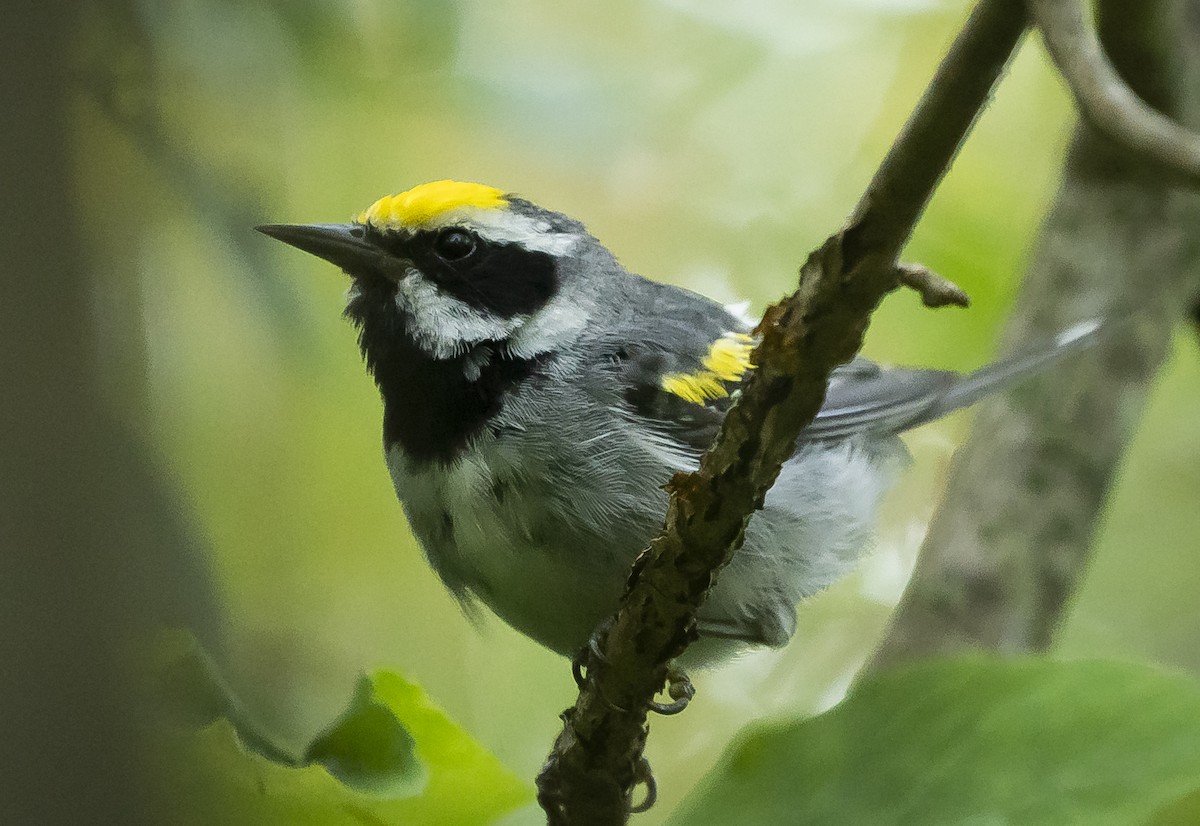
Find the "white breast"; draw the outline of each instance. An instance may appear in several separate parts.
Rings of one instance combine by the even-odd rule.
[[[597,543],[584,541],[564,508],[563,491],[551,492],[553,474],[538,466],[537,458],[521,455],[521,451],[489,436],[479,440],[450,465],[414,466],[398,446],[386,456],[396,492],[432,566],[458,597],[478,596],[509,624],[553,649],[570,655],[598,621],[616,605],[628,562],[588,553]],[[580,490],[576,494],[585,499],[590,493]]]
[[[554,442],[556,432],[508,422],[498,438],[489,428],[451,463],[414,465],[398,446],[387,457],[397,494],[431,563],[448,587],[463,600],[478,597],[511,626],[554,650],[572,657],[598,623],[616,608],[634,558],[661,524],[666,494],[649,480],[669,477],[668,468],[652,440],[641,438],[634,446],[600,424],[596,435]],[[794,629],[794,606],[847,571],[867,541],[877,501],[893,475],[887,467],[904,452],[897,438],[804,446],[785,466],[763,509],[748,524],[745,545],[721,575],[700,617],[703,627],[720,636],[775,645],[783,644]],[[581,421],[568,432],[587,433]]]

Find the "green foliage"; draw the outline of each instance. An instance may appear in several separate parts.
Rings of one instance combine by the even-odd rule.
[[[740,738],[709,777],[669,822],[683,825],[780,823],[935,826],[939,824],[1079,824],[1124,826],[1141,823],[1188,823],[1200,797],[1200,683],[1139,665],[1099,661],[1000,660],[971,657],[920,664],[864,682],[841,705],[815,719],[764,726]]]
[[[166,741],[170,758],[158,775],[166,782],[159,798],[170,801],[172,824],[272,824],[336,826],[340,824],[484,824],[531,800],[531,786],[514,775],[435,706],[420,687],[389,671],[362,678],[348,708],[306,749],[304,758],[294,758],[265,738],[221,680],[203,652],[191,640],[176,636],[169,642],[165,665],[159,665],[160,689],[173,724]]]

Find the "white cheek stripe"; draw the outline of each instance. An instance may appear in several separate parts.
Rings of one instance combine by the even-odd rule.
[[[431,357],[437,359],[447,359],[460,355],[472,346],[482,341],[508,339],[528,318],[525,314],[503,319],[483,309],[473,307],[441,290],[411,266],[397,285],[396,305],[405,315],[407,328],[415,343]]]
[[[474,345],[487,341],[504,341],[509,355],[519,358],[529,358],[555,350],[578,335],[587,325],[589,316],[561,292],[537,313],[516,315],[506,319],[465,303],[445,293],[416,273],[407,276],[399,282],[395,301],[398,308],[405,314],[408,331],[417,345],[432,358],[441,360],[460,356]]]

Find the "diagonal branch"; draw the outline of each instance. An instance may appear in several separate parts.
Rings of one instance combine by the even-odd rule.
[[[1028,0],[1029,14],[1039,30],[1052,59],[1067,83],[1081,112],[1093,127],[1127,148],[1156,162],[1200,185],[1200,133],[1193,132],[1148,105],[1126,84],[1107,57],[1094,28],[1085,18],[1082,0]]]
[[[902,281],[896,258],[1019,42],[1026,26],[1022,0],[982,0],[947,55],[917,108],[881,166],[845,228],[828,239],[802,266],[797,293],[769,309],[760,326],[762,341],[753,358],[758,366],[697,472],[673,478],[665,528],[637,562],[619,611],[585,654],[586,675],[575,705],[563,713],[564,727],[538,779],[539,799],[552,824],[617,824],[626,822],[633,785],[648,774],[642,754],[646,736],[646,708],[666,679],[667,665],[695,637],[695,616],[719,570],[739,547],[746,524],[795,446],[795,438],[820,409],[830,372],[858,352],[872,311]]]

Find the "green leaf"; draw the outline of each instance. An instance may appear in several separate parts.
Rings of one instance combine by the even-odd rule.
[[[742,737],[668,822],[675,824],[783,823],[911,826],[1019,824],[1088,824],[1094,826],[1179,822],[1176,813],[1190,811],[1200,790],[1200,684],[1185,677],[1127,663],[969,658],[921,663],[865,682],[840,705],[817,718],[766,726]]]
[[[390,708],[377,699],[373,682],[364,677],[360,681],[350,706],[336,722],[310,744],[305,756],[305,763],[318,763],[348,786],[369,793],[384,796],[404,796],[421,787],[427,778],[424,767],[415,755],[415,740]]]
[[[161,761],[161,799],[171,800],[173,823],[338,826],[342,824],[484,824],[531,801],[532,786],[512,773],[446,716],[417,685],[386,671],[361,679],[349,708],[306,748],[305,758],[292,757],[264,737],[194,642],[178,636],[169,641],[167,663],[159,667],[159,680],[173,724],[166,737],[167,759]]]

